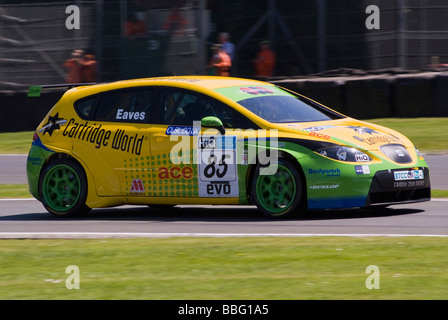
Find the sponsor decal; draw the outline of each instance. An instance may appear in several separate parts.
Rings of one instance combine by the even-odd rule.
[[[119,109],[117,110],[116,119],[119,120],[144,120],[146,115],[146,113],[144,112],[132,112],[124,111],[124,109]]]
[[[193,178],[194,171],[192,167],[186,166],[181,168],[176,166],[168,168],[166,167],[162,167],[158,169],[158,178],[161,179],[179,179],[183,178],[185,179],[189,179]]]
[[[243,165],[247,165],[248,163],[248,153],[246,149],[241,155],[241,164]]]
[[[419,180],[415,181],[395,181],[394,183],[394,187],[397,188],[423,187],[424,185],[424,180]]]
[[[309,189],[314,190],[321,190],[332,189],[336,189],[340,187],[341,186],[337,184],[335,185],[311,185],[309,188]]]
[[[198,171],[199,195],[205,197],[237,197],[239,193],[236,157],[236,136],[219,136],[200,136],[198,140]]]
[[[245,93],[248,93],[253,95],[264,94],[271,94],[275,93],[271,90],[266,88],[256,86],[253,86],[249,87],[241,87],[240,90]]]
[[[349,126],[346,128],[352,129],[359,134],[364,135],[364,134],[368,134],[372,135],[374,133],[380,134],[379,133],[373,129],[365,127],[353,126]]]
[[[414,180],[420,180],[424,179],[424,175],[423,170],[408,170],[404,171],[395,171],[394,174],[394,179],[395,181]]]
[[[319,131],[327,129],[337,127],[333,125],[326,125],[324,126],[315,126],[302,129],[305,131]]]
[[[339,168],[333,169],[321,169],[323,168],[315,169],[311,169],[311,167],[308,171],[309,174],[312,175],[324,175],[327,177],[340,177],[340,174],[341,172]]]
[[[128,152],[138,155],[140,155],[144,137],[145,136],[141,135],[140,139],[137,133],[133,136],[128,136],[124,130],[118,129],[115,133],[113,138],[111,147],[114,149]]]
[[[305,128],[302,130],[314,132],[316,131],[320,131],[326,128],[323,127],[307,127],[309,128]]]
[[[309,136],[311,136],[324,139],[328,140],[332,138],[328,135],[323,134],[318,132],[313,131],[309,133]]]
[[[142,180],[140,179],[134,179],[131,184],[130,192],[133,193],[144,193],[145,191],[144,185]]]
[[[59,118],[59,116],[58,112],[53,116],[49,116],[49,118],[47,122],[39,131],[39,133],[43,133],[44,136],[47,133],[51,136],[54,130],[56,130],[60,129],[60,125],[62,125],[66,123],[68,121],[62,118]]]
[[[358,162],[369,162],[370,160],[369,156],[365,154],[360,153],[356,153],[355,156],[355,161]]]
[[[359,141],[366,143],[369,145],[374,145],[384,143],[390,143],[399,142],[401,141],[397,138],[392,136],[376,136],[364,138],[356,136],[353,136],[353,138],[358,140]]]
[[[355,170],[356,174],[360,175],[365,174],[370,174],[370,167],[367,165],[357,165],[356,167],[355,165]]]
[[[197,136],[200,132],[200,127],[177,126],[169,126],[166,130],[165,134],[167,135],[171,135],[190,136]]]
[[[28,156],[27,161],[31,163],[31,165],[35,165],[40,166],[42,163],[42,159],[38,157],[34,157]]]
[[[139,134],[131,135],[127,134],[125,130],[121,129],[117,129],[114,133],[112,130],[105,130],[102,126],[95,123],[91,124],[88,121],[84,123],[77,123],[72,117],[69,121],[63,132],[63,136],[67,136],[78,140],[88,142],[94,144],[97,149],[104,147],[108,147],[125,152],[132,153],[140,156],[144,135],[137,135]]]

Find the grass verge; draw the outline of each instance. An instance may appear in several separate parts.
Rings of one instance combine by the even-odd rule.
[[[29,193],[29,189],[27,184],[0,184],[0,198],[29,198],[33,196]]]
[[[0,133],[0,154],[27,154],[30,148],[32,142],[33,136],[33,131],[26,131],[24,132]]]
[[[448,118],[386,118],[382,119],[377,119],[367,120],[367,121],[393,129],[403,134],[410,139],[419,150],[426,153],[431,153],[446,152],[448,149],[448,135],[444,134],[448,125]]]
[[[184,238],[150,239],[64,240],[0,240],[0,254],[2,265],[0,272],[0,299],[179,299],[183,300],[198,299],[288,300],[305,299],[448,299],[448,275],[446,271],[448,238],[386,238],[308,237],[304,238]],[[65,269],[72,264],[79,267],[80,290],[68,290],[65,285],[69,275]],[[379,267],[379,289],[367,289],[366,282],[371,274],[365,270],[370,264]]]

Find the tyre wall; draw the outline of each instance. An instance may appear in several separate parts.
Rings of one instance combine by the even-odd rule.
[[[361,77],[327,77],[303,79],[277,79],[270,82],[302,94],[348,116],[360,119],[395,117],[448,117],[448,72],[443,73],[431,72],[432,73],[392,75],[377,75]],[[65,91],[54,91],[42,92],[41,96],[36,98],[27,97],[27,92],[0,91],[0,132],[33,131],[51,108],[62,96]]]
[[[27,97],[28,92],[0,92],[0,132],[8,132],[31,131],[35,129],[44,118],[48,112],[64,94],[64,91],[60,91],[42,92],[41,97]]]
[[[390,117],[448,117],[448,73],[425,73],[423,74],[385,75],[358,77],[307,79],[287,79],[271,81],[273,83],[295,91],[324,104],[348,116],[361,119],[383,118]]]

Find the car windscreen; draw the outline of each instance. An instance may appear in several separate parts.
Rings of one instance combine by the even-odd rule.
[[[219,90],[222,93],[236,101],[239,104],[258,116],[272,123],[312,122],[317,121],[324,121],[337,119],[345,117],[337,113],[320,105],[298,95],[297,96],[278,87],[261,85],[254,87],[227,88]]]

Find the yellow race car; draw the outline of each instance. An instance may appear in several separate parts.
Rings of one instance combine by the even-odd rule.
[[[127,204],[158,206],[169,206],[181,204],[254,204],[268,217],[287,217],[313,209],[350,208],[430,200],[430,182],[428,166],[419,152],[406,137],[390,129],[349,118],[312,100],[298,94],[265,82],[235,78],[198,76],[185,76],[129,80],[103,84],[76,87],[67,91],[50,111],[35,132],[27,163],[28,182],[31,194],[41,201],[49,212],[58,216],[71,216],[89,212],[91,208],[109,207]]]

